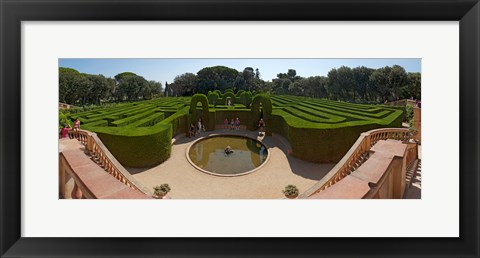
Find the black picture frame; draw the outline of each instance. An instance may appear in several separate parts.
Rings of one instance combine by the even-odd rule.
[[[479,257],[479,131],[480,18],[480,5],[477,0],[299,0],[180,0],[119,0],[115,1],[99,0],[0,0],[0,16],[1,20],[0,71],[0,185],[1,189],[0,212],[0,257],[7,257],[215,257],[284,257],[288,256],[341,257]],[[27,238],[21,236],[21,108],[21,21],[81,21],[85,20],[103,21],[164,20],[302,20],[389,21],[393,20],[408,21],[459,21],[460,25],[460,224],[460,238],[194,238]],[[447,156],[440,160],[448,160]]]

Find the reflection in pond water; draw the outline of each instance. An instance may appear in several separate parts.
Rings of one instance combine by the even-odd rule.
[[[266,159],[268,155],[268,152],[264,145],[258,141],[253,139],[239,136],[213,136],[199,141],[192,145],[189,151],[190,160],[197,166],[207,171],[219,174],[224,174],[228,175],[244,173],[254,169],[261,165]],[[226,148],[230,146],[230,151]]]

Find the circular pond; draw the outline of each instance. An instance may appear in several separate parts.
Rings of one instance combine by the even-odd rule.
[[[202,171],[215,175],[226,176],[234,176],[246,174],[252,172],[262,165],[268,159],[268,152],[266,147],[260,142],[254,139],[242,136],[224,135],[217,135],[201,139],[193,143],[187,151],[187,155],[190,163]]]

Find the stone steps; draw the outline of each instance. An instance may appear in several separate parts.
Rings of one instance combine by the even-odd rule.
[[[88,193],[83,193],[92,197],[93,198],[104,199],[150,199],[151,197],[146,195],[140,191],[132,189],[111,175],[106,171],[104,166],[100,164],[99,158],[84,150],[72,148],[73,149],[63,150],[61,153],[70,167],[73,171],[76,182],[82,185],[88,189]]]
[[[404,195],[404,199],[421,199],[421,160],[417,158],[411,166],[407,171],[406,182],[406,189]]]

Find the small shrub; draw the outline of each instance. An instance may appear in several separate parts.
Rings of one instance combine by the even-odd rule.
[[[69,117],[70,116],[69,113],[67,113],[59,112],[59,128],[61,128],[65,125],[71,126],[70,120]]]
[[[283,192],[285,196],[296,196],[300,193],[299,192],[298,188],[294,185],[287,185],[282,192]]]
[[[410,105],[406,105],[405,109],[406,111],[406,120],[410,123],[408,124],[412,124],[413,122],[413,118],[414,114],[413,111],[413,107]]]
[[[161,196],[165,196],[171,189],[169,185],[167,184],[162,184],[160,185],[158,187],[158,185],[153,188],[154,190],[154,195]]]

